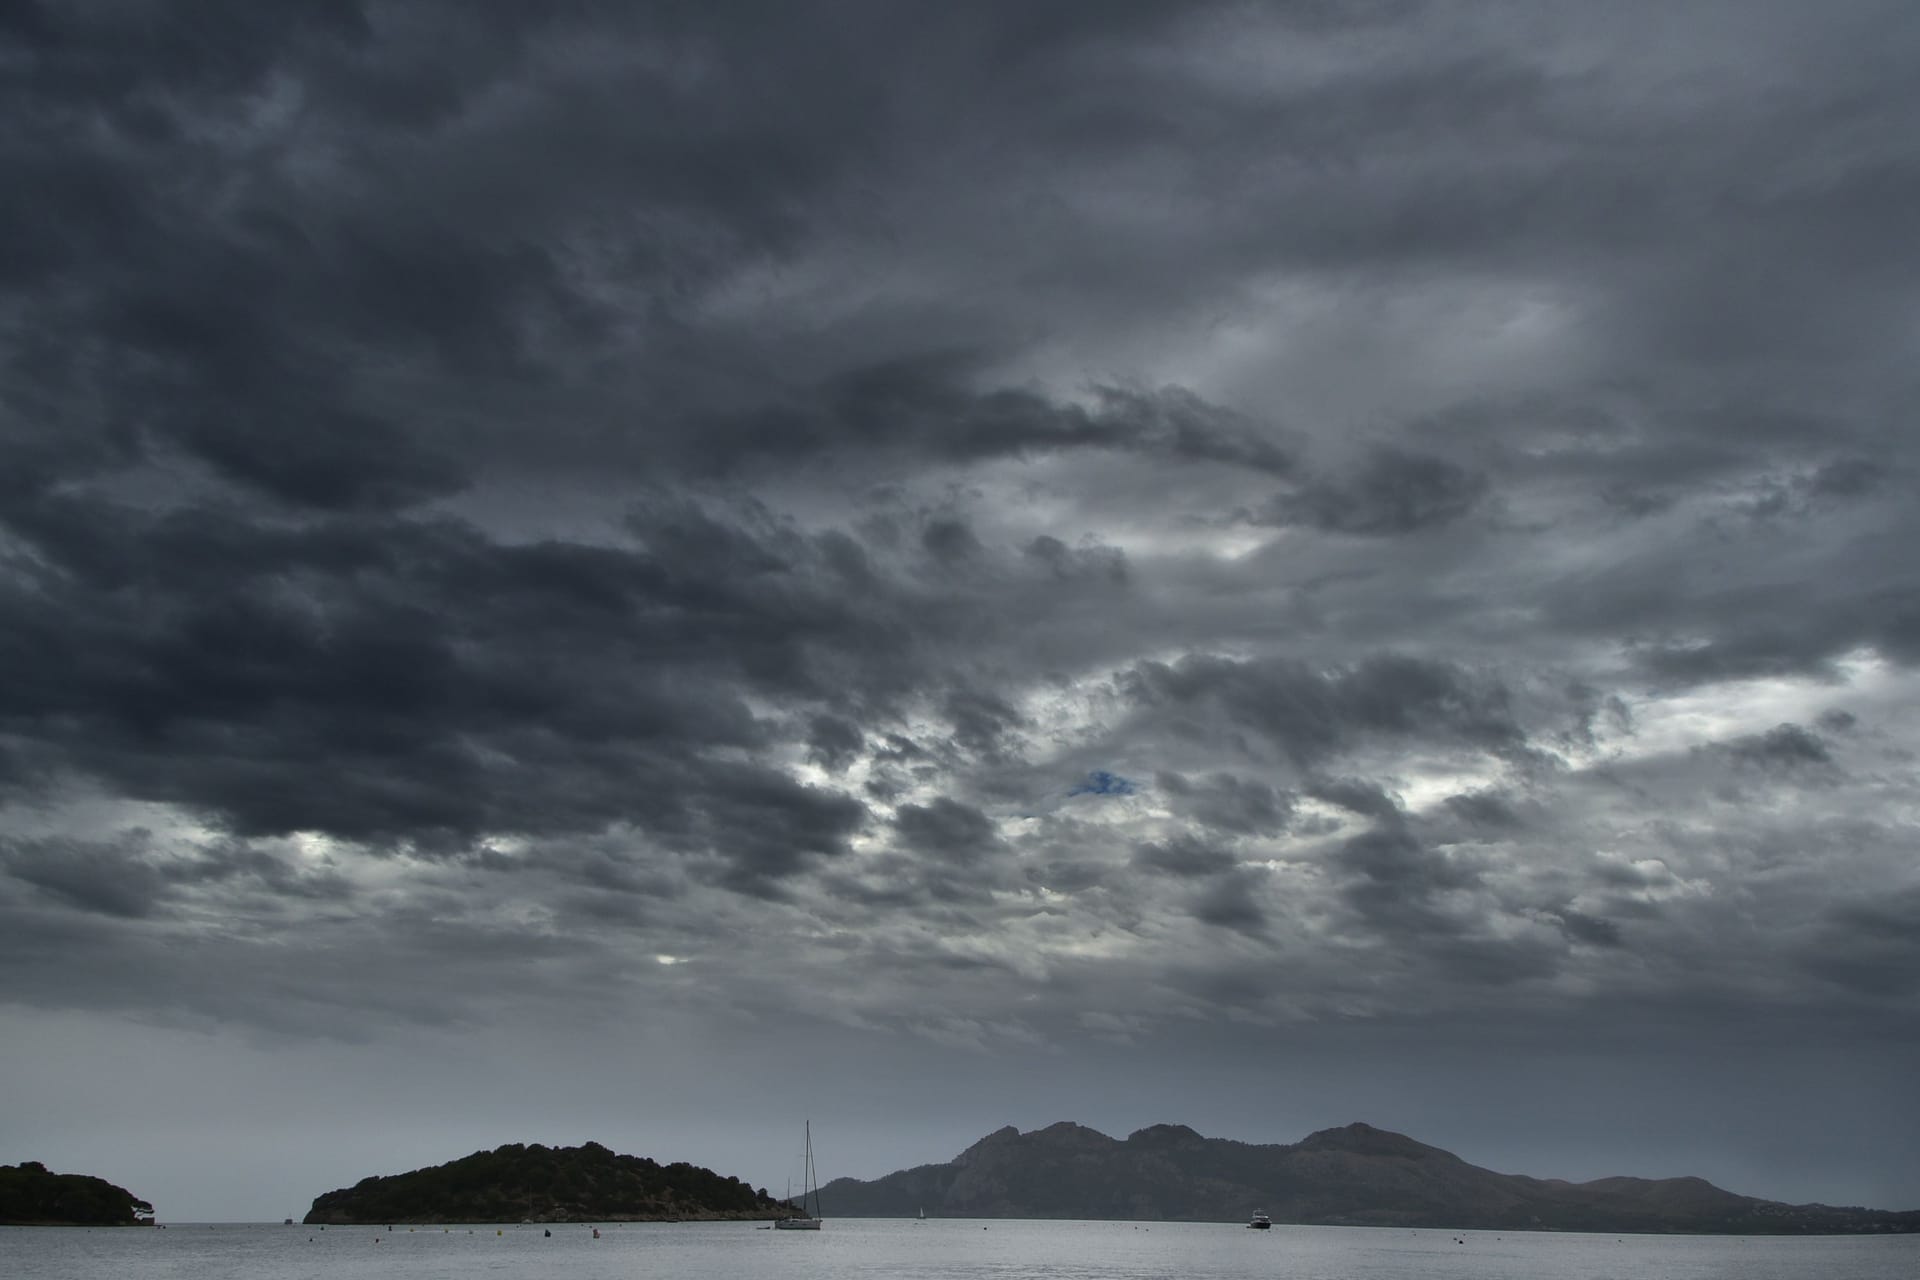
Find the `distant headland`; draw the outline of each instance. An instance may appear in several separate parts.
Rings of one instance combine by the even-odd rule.
[[[94,1226],[153,1225],[154,1207],[123,1188],[91,1175],[53,1173],[38,1161],[26,1161],[16,1166],[0,1166],[0,1225]]]
[[[901,1217],[920,1213],[964,1217],[1203,1221],[1246,1221],[1253,1210],[1266,1210],[1274,1223],[1479,1229],[1711,1234],[1913,1233],[1920,1230],[1920,1212],[1778,1203],[1730,1193],[1701,1179],[1612,1177],[1580,1183],[1496,1173],[1400,1134],[1357,1123],[1316,1132],[1297,1143],[1262,1145],[1205,1137],[1182,1125],[1156,1125],[1119,1139],[1066,1121],[1024,1134],[1009,1126],[987,1136],[948,1163],[920,1166],[867,1182],[840,1178],[821,1189],[836,1216]]]
[[[617,1154],[596,1142],[574,1147],[510,1144],[437,1166],[390,1176],[375,1176],[317,1197],[303,1221],[308,1225],[528,1221],[537,1223],[773,1219],[795,1216],[793,1208],[738,1180],[684,1162],[662,1165],[649,1158]]]

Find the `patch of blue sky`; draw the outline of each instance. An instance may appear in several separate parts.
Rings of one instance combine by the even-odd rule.
[[[1088,774],[1087,778],[1067,792],[1069,796],[1087,795],[1120,796],[1136,794],[1137,784],[1125,777],[1103,770],[1097,770]]]

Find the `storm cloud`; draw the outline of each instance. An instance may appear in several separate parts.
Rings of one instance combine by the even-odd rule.
[[[565,5],[527,12],[342,0],[285,7],[13,4],[0,23],[0,627],[0,958],[9,1076],[50,1115],[152,1091],[135,1079],[70,1083],[62,1064],[155,1058],[185,1082],[297,1059],[398,1089],[476,1044],[529,1079],[579,1073],[583,1099],[626,1098],[609,1064],[644,1047],[665,1088],[771,1095],[815,1065],[858,1174],[944,1158],[1008,1120],[1235,1130],[1172,1079],[1250,1080],[1285,1059],[1301,1132],[1361,1118],[1434,1139],[1495,1062],[1554,1075],[1568,1049],[1624,1082],[1554,1146],[1516,1121],[1487,1158],[1569,1175],[1645,1093],[1797,1111],[1792,1072],[1723,1090],[1709,1076],[1818,1040],[1853,1077],[1825,1138],[1802,1126],[1717,1168],[1744,1192],[1917,1205],[1920,1140],[1881,1147],[1916,1041],[1914,706],[1920,699],[1919,455],[1911,415],[1920,29],[1903,5],[1371,4]],[[1624,1173],[1713,1172],[1714,1122],[1676,1113]],[[282,1203],[182,1175],[189,1214],[280,1218]],[[665,1151],[772,1184],[743,1127],[711,1120],[717,1152]],[[897,1077],[942,1100],[905,1151],[882,1115]],[[476,1130],[418,1162],[536,1135]],[[18,1157],[74,1166],[45,1124]],[[498,1100],[508,1078],[473,1075],[460,1099]],[[995,1113],[1016,1096],[1075,1114]]]

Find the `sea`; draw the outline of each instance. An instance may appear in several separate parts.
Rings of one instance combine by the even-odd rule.
[[[756,1223],[646,1223],[585,1225],[476,1224],[451,1227],[318,1227],[252,1224],[170,1224],[164,1229],[0,1228],[0,1276],[10,1280],[571,1280],[826,1280],[847,1277],[908,1280],[1597,1280],[1908,1280],[1920,1275],[1920,1235],[1851,1237],[1702,1237],[1277,1226],[1266,1232],[1232,1224],[1069,1221],[828,1219],[819,1233],[774,1231]]]

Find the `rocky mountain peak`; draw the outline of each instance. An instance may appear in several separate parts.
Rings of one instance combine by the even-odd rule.
[[[1297,1144],[1297,1149],[1308,1151],[1335,1151],[1367,1156],[1394,1156],[1417,1159],[1443,1158],[1455,1159],[1452,1154],[1419,1142],[1405,1135],[1357,1122],[1348,1125],[1314,1132]]]

